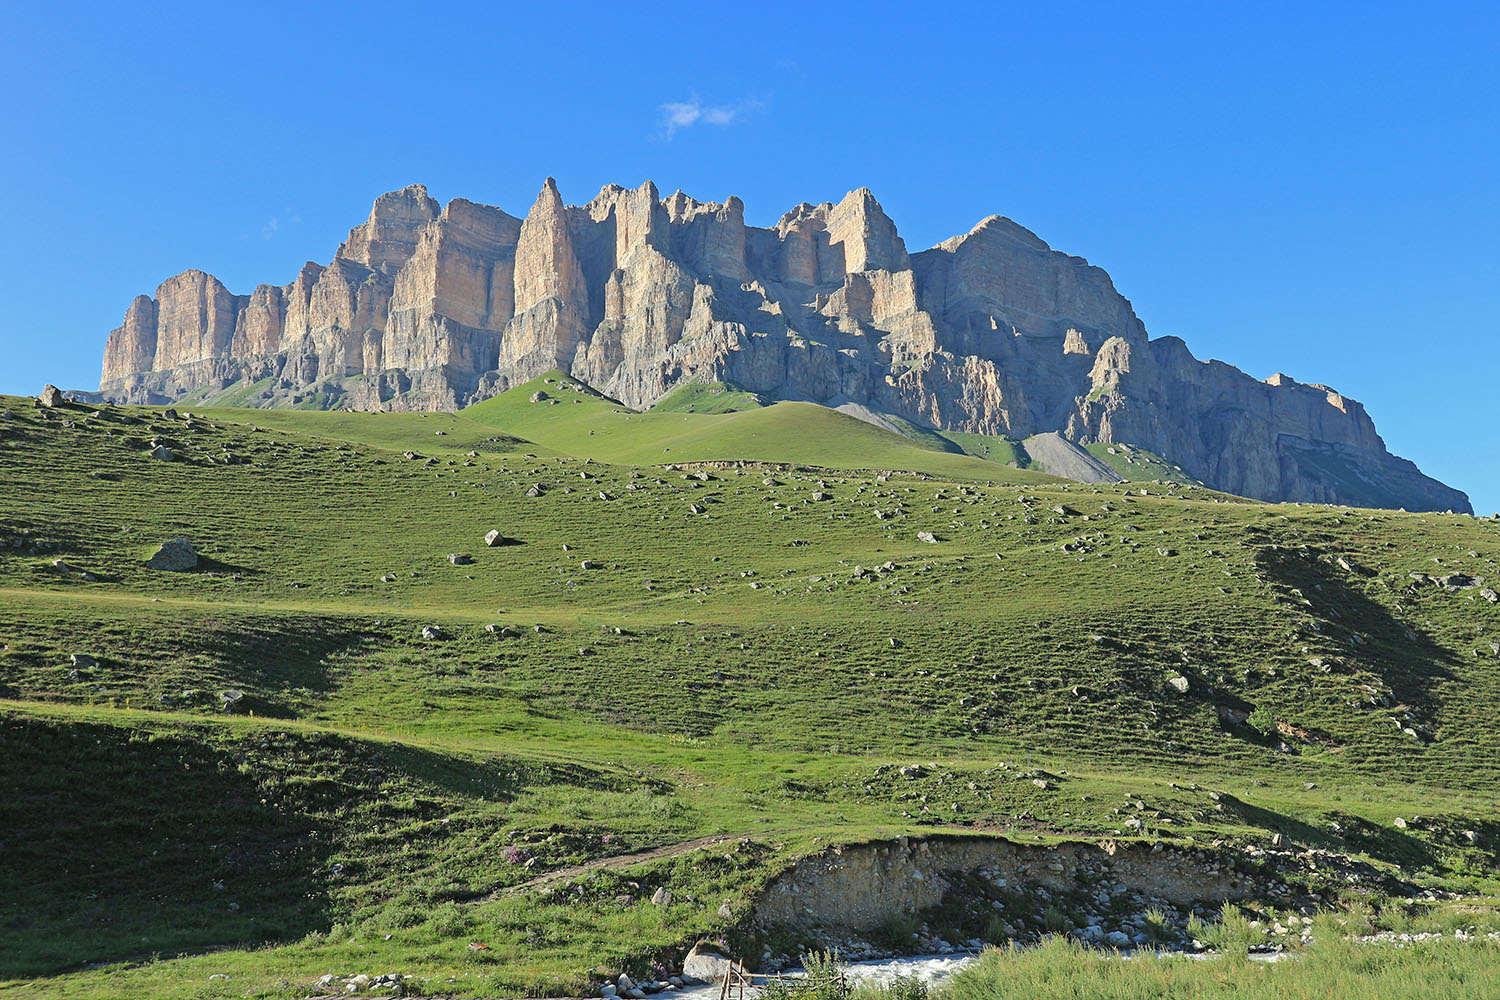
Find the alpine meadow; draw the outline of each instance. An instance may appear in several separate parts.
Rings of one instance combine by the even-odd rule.
[[[1500,996],[1500,512],[1494,348],[1499,341],[1500,8],[1492,3],[1034,4],[485,4],[71,3],[8,8],[0,38],[0,184],[0,601],[0,1000],[1494,1000]]]

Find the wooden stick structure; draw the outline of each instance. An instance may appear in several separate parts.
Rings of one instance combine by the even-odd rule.
[[[740,960],[732,960],[726,970],[720,982],[721,987],[719,1000],[745,1000],[745,991],[747,986],[751,985],[751,977]]]

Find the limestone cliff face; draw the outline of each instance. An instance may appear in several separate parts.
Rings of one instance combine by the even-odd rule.
[[[741,201],[701,202],[679,191],[663,199],[650,182],[630,190],[610,184],[584,206],[568,206],[550,177],[524,219],[460,198],[440,207],[420,184],[382,195],[325,266],[308,262],[290,283],[234,296],[213,276],[188,270],[134,301],[106,344],[100,392],[122,402],[167,402],[190,391],[256,383],[248,399],[259,406],[303,401],[366,409],[453,409],[559,367],[632,407],[647,407],[686,380],[729,381],[769,396],[839,405],[849,402],[939,428],[1022,437],[1055,430],[1077,443],[1124,442],[1158,452],[1212,486],[1255,497],[1468,511],[1468,499],[1388,453],[1362,406],[1332,390],[1277,376],[1262,382],[1220,362],[1199,362],[1177,338],[1152,339],[1105,271],[1057,250],[1007,218],[990,216],[966,234],[913,254],[867,188],[837,201],[795,206],[770,228],[747,226]]]

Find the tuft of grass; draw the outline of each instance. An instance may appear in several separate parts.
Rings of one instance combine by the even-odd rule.
[[[1217,921],[1204,921],[1195,914],[1189,918],[1187,928],[1190,938],[1201,942],[1209,948],[1228,956],[1244,956],[1253,948],[1266,943],[1267,929],[1243,913],[1239,906],[1227,902],[1222,906]]]
[[[1493,996],[1500,979],[1500,947],[1452,940],[1421,942],[1405,946],[1356,944],[1340,938],[1320,941],[1295,958],[1276,962],[1204,960],[1144,954],[1124,958],[1090,950],[1073,941],[1052,936],[1033,948],[991,949],[975,965],[960,971],[934,994],[940,1000],[998,1000],[1015,996],[1034,1000],[1147,1000],[1290,1000],[1303,997],[1324,997],[1336,1000],[1422,1000],[1435,996],[1477,1000]]]

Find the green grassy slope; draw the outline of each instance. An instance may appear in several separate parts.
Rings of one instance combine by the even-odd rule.
[[[664,950],[699,934],[732,931],[752,891],[789,859],[828,840],[956,828],[1093,839],[1139,836],[1266,847],[1277,832],[1292,846],[1337,851],[1434,888],[1481,895],[1500,892],[1500,604],[1410,574],[1500,577],[1500,526],[1465,517],[1246,502],[1197,488],[1002,480],[994,463],[912,447],[789,403],[726,415],[634,414],[602,398],[532,405],[527,391],[451,416],[210,411],[191,422],[144,408],[77,408],[45,421],[26,399],[0,402],[0,693],[1,996],[241,996],[352,969],[413,972],[454,996],[566,993],[588,988],[595,965],[643,969]],[[900,469],[893,457],[957,463],[949,479],[736,467],[697,475],[651,466],[697,455]],[[192,538],[206,562],[190,574],[151,571],[143,560],[172,537]],[[641,466],[543,452],[523,436],[568,453],[623,454]],[[146,457],[153,436],[180,454],[168,464]],[[671,907],[643,902],[658,884],[674,888]],[[559,888],[511,889],[562,870]],[[890,765],[933,763],[911,779]],[[515,543],[485,547],[490,528]]]
[[[828,408],[808,403],[780,402],[764,407],[727,413],[634,412],[556,371],[465,409],[461,416],[575,456],[628,464],[651,464],[746,460],[823,466],[828,468],[914,471],[955,478],[1020,482],[1046,481],[1040,474],[1007,469],[890,432]],[[549,395],[543,402],[530,401],[538,390]]]
[[[1109,466],[1126,481],[1152,482],[1156,481],[1203,485],[1188,475],[1180,468],[1152,452],[1126,444],[1095,443],[1082,446],[1086,451]]]
[[[993,462],[1024,468],[1028,466],[1030,460],[1020,442],[1009,438],[955,431],[942,431],[942,436],[951,441],[967,454]]]
[[[194,410],[190,407],[177,407],[181,411],[201,413],[204,419],[260,428],[267,432],[292,432],[302,435],[397,451],[415,449],[427,454],[463,452],[508,453],[522,449],[535,452],[531,444],[511,436],[497,433],[494,428],[454,413],[384,413],[379,421],[371,421],[368,414],[349,411],[274,409],[247,411],[226,407]]]
[[[710,413],[724,413],[757,408],[769,405],[769,400],[758,394],[727,383],[717,382],[713,383],[686,383],[669,393],[650,408],[653,412]]]

